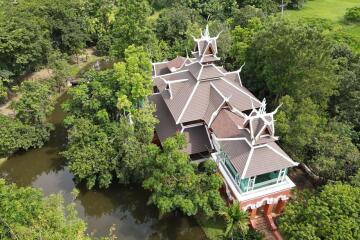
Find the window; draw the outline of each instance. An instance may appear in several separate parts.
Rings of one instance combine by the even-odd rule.
[[[256,180],[256,176],[252,176],[254,177],[250,177],[248,183],[247,191],[250,191],[254,189],[255,182]]]
[[[287,174],[287,169],[285,168],[286,169],[281,169],[278,176],[277,183],[283,182],[284,181]]]
[[[255,184],[261,183],[267,181],[275,179],[277,179],[279,175],[279,171],[274,171],[269,173],[268,173],[260,175],[259,174],[256,178],[256,180]]]

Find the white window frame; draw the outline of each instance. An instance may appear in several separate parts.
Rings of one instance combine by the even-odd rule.
[[[277,181],[277,183],[280,183],[284,181],[286,176],[286,170],[288,169],[285,168],[283,170],[282,168],[279,172],[279,175]]]
[[[257,176],[252,176],[254,177],[250,177],[248,182],[247,191],[252,191],[254,188],[256,177]]]

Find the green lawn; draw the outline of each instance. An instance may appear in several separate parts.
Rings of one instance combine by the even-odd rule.
[[[345,13],[347,8],[350,8],[356,6],[360,6],[360,0],[309,0],[305,5],[303,9],[299,10],[289,10],[285,12],[285,17],[292,19],[315,18],[320,18],[327,19],[333,22],[335,26],[334,31],[338,32],[342,32],[348,35],[352,40],[358,42],[350,44],[351,46],[357,50],[360,50],[360,24],[351,24],[346,22],[344,18]]]
[[[329,19],[338,22],[342,22],[344,18],[343,18],[347,8],[350,8],[356,6],[360,6],[360,1],[358,0],[310,0],[305,4],[304,8],[299,11],[288,11],[285,13],[298,18],[307,17],[316,17]]]
[[[213,218],[208,219],[201,215],[202,214],[197,214],[199,215],[196,215],[196,219],[199,224],[202,228],[205,233],[206,236],[211,240],[215,240],[222,239],[223,237],[224,230],[226,225],[224,221],[221,217]]]

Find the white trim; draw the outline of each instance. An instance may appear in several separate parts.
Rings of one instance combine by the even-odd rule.
[[[223,101],[215,111],[213,112],[209,121],[209,127],[210,127],[215,118],[218,114],[222,107],[226,102],[225,98]]]
[[[224,100],[225,98],[225,100],[230,98],[232,96],[228,97],[225,97],[217,87],[211,82],[210,83],[210,84],[218,93]]]
[[[247,159],[246,164],[242,173],[241,178],[242,179],[244,179],[245,175],[246,172],[249,166],[251,159],[252,156],[254,151],[254,148],[251,148],[249,155]]]
[[[219,170],[222,175],[224,179],[226,184],[228,185],[235,197],[239,202],[246,201],[262,197],[266,198],[266,196],[270,195],[293,188],[295,185],[290,179],[287,175],[285,178],[285,181],[281,182],[282,183],[275,184],[261,188],[252,191],[241,193],[240,193],[237,187],[232,180],[232,179],[227,173],[222,164],[216,161],[217,157],[216,156],[217,153],[212,153],[212,159],[217,163]],[[282,195],[281,197],[282,199],[286,197]]]
[[[237,138],[217,138],[215,134],[215,136],[217,141],[244,141],[250,146],[248,147],[255,148],[245,137]]]
[[[269,145],[267,144],[265,144],[265,145],[276,153],[284,158],[289,162],[295,165],[296,166],[300,164],[298,163],[293,161],[293,160],[286,156],[281,153]]]
[[[179,124],[181,125],[181,133],[183,133],[184,129],[185,129],[183,123]]]
[[[256,209],[264,205],[262,204],[266,201],[267,204],[275,204],[281,200],[285,201],[289,199],[286,195],[280,195],[274,198],[272,197],[265,197],[258,201],[254,204],[251,203],[242,208],[242,210],[247,211],[249,207],[251,209]]]
[[[189,71],[187,68],[186,70],[182,70],[174,72],[161,75],[160,76],[162,77],[171,75],[183,72]]]
[[[195,86],[184,107],[177,121],[176,120],[176,124],[179,124],[181,119],[183,116],[194,94],[195,93],[200,82],[198,81]]]
[[[195,127],[204,126],[204,123],[200,122],[202,123],[196,123],[188,125],[183,125],[183,123],[181,123],[184,129],[191,128]]]
[[[211,139],[208,128],[204,125],[206,133],[207,133],[208,138],[211,145],[212,149],[216,149],[215,148]]]
[[[260,138],[261,134],[265,129],[268,125],[266,124],[265,123],[261,129],[260,130],[258,134],[257,132],[257,134],[254,138],[254,140],[258,140]]]
[[[163,78],[161,77],[163,76],[159,77],[164,80],[166,84],[171,84],[185,82],[189,80],[190,79],[185,79],[171,80],[170,81]]]
[[[220,77],[220,78],[230,85],[232,86],[239,91],[240,91],[252,99],[253,99],[261,104],[261,102],[259,100],[252,96],[247,93],[241,89],[231,83],[226,79],[222,77]]]
[[[209,67],[210,65],[214,67],[222,76],[226,76],[225,75],[222,71],[217,68],[215,64],[211,63],[213,64],[208,64]]]
[[[200,77],[204,67],[205,66],[200,63],[201,64],[201,68],[199,72],[197,78],[196,76],[196,80],[199,80],[199,76]]]
[[[189,60],[189,58],[187,56],[186,58],[182,64],[178,69],[179,69],[183,68],[187,60]]]

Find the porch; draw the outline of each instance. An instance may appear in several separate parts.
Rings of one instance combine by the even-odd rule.
[[[281,169],[281,170],[244,179],[241,179],[229,160],[224,153],[220,152],[212,153],[212,158],[218,164],[219,170],[223,176],[225,180],[226,184],[230,189],[236,200],[240,202],[247,202],[253,199],[259,198],[263,196],[271,195],[275,193],[280,193],[295,187],[295,185],[290,179],[287,175],[287,169]],[[252,203],[252,208],[258,208],[263,204],[259,202],[260,203]],[[288,196],[280,196],[285,199]],[[244,206],[245,209],[250,206]]]

